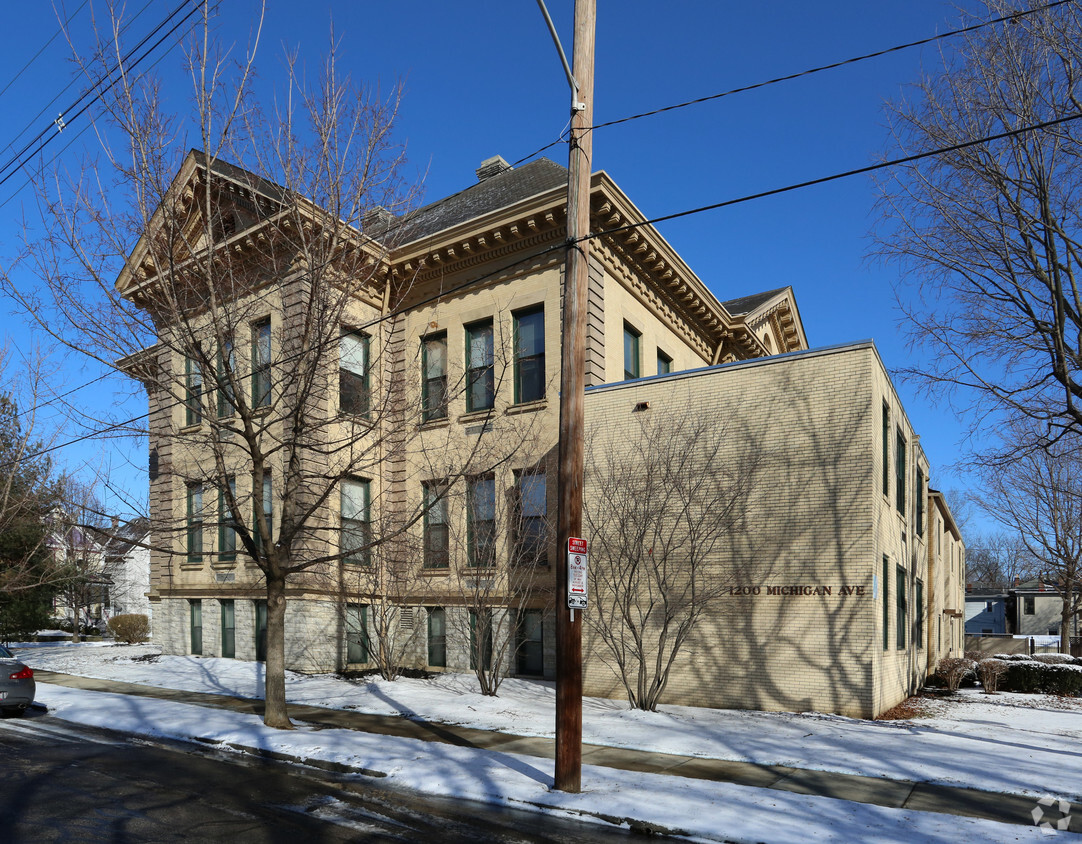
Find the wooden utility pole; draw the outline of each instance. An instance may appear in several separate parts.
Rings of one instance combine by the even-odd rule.
[[[557,561],[556,644],[556,707],[555,790],[578,793],[581,788],[582,681],[582,659],[581,644],[582,612],[568,609],[568,538],[582,536],[582,514],[584,463],[584,391],[589,241],[579,239],[589,233],[592,145],[595,0],[576,0],[573,51],[573,87],[567,213],[568,252],[564,278],[559,448],[558,513],[559,556]]]

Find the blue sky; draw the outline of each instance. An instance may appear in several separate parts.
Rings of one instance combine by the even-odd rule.
[[[405,88],[397,135],[408,146],[409,174],[422,182],[426,202],[473,184],[476,165],[496,153],[513,162],[556,140],[568,121],[569,91],[556,53],[535,0],[399,0],[393,3],[270,0],[259,50],[260,80],[269,87],[281,77],[283,51],[295,48],[313,69],[327,45],[331,23],[341,44],[339,60],[356,79],[385,87],[401,81]],[[924,67],[935,68],[939,47],[926,46],[598,131],[594,139],[594,169],[605,169],[649,218],[868,165],[887,148],[883,101],[899,97]],[[885,2],[766,0],[752,3],[598,0],[595,123],[611,120],[891,47],[955,28],[954,5],[940,0],[889,0]],[[899,270],[868,260],[875,190],[866,175],[660,224],[660,231],[721,300],[792,284],[811,345],[820,346],[873,338],[889,369],[910,364],[893,293]],[[58,27],[50,4],[18,4],[5,13],[10,40],[0,63],[0,144],[8,144],[29,124],[34,135],[77,95],[78,83],[51,106],[48,101],[72,80],[73,69],[63,37],[45,46]],[[944,489],[965,488],[967,477],[950,473],[964,430],[946,405],[936,407],[907,384],[897,384],[933,466],[932,484]],[[104,457],[118,485],[139,493],[144,485],[145,455],[136,443],[98,442],[62,450],[57,459],[74,469]],[[223,0],[215,25],[217,37],[241,56],[251,43],[258,3],[253,0]],[[25,179],[16,176],[0,187],[0,260],[13,251],[22,214],[34,211],[29,189],[9,198]],[[171,108],[181,112],[187,103],[178,49],[157,64]],[[62,159],[74,167],[80,149],[94,149],[95,137],[83,116],[56,139],[70,145]],[[144,33],[176,7],[180,0],[151,0],[131,31]],[[573,0],[546,0],[570,55]],[[24,350],[33,344],[21,320],[2,302],[4,334]],[[74,38],[84,42],[90,27],[89,6],[66,0]],[[69,360],[58,379],[70,388],[99,374]],[[113,400],[112,381],[75,395],[78,402],[103,403]],[[115,412],[136,415],[146,409],[138,394]],[[566,146],[557,145],[544,154],[566,164]],[[41,56],[16,80],[15,75],[44,46]],[[146,0],[136,0],[129,7],[134,15]]]

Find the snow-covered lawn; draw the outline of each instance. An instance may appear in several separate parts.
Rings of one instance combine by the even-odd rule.
[[[1039,840],[1041,830],[754,788],[584,766],[582,796],[549,791],[553,767],[548,760],[337,730],[268,731],[256,717],[158,700],[82,692],[41,683],[38,697],[56,716],[79,722],[179,738],[197,736],[214,741],[269,748],[304,758],[320,758],[387,772],[392,782],[434,793],[557,807],[572,811],[646,820],[708,840],[789,841],[798,839],[903,841]],[[826,715],[712,710],[667,706],[655,713],[629,711],[623,703],[600,699],[583,700],[583,741],[592,744],[966,786],[985,790],[1058,797],[1082,804],[1082,702],[1042,696],[994,695],[967,690],[955,699],[928,702],[928,717],[906,721],[871,722]],[[332,677],[288,674],[287,695],[291,702],[380,714],[391,714],[531,736],[554,734],[554,687],[549,683],[507,679],[496,698],[481,696],[473,676],[449,674],[422,680],[349,682]],[[34,668],[184,690],[261,697],[260,664],[203,657],[157,656],[155,647],[103,645],[16,646],[20,657]]]

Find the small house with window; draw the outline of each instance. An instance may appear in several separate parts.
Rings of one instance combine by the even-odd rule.
[[[1008,618],[1008,595],[1004,592],[982,590],[966,591],[965,598],[965,635],[1006,635],[1014,631],[1014,617]]]

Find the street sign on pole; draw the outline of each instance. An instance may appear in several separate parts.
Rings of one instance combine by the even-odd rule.
[[[571,609],[585,609],[588,604],[588,594],[587,577],[588,567],[587,544],[585,539],[571,537],[568,541],[567,605]]]

